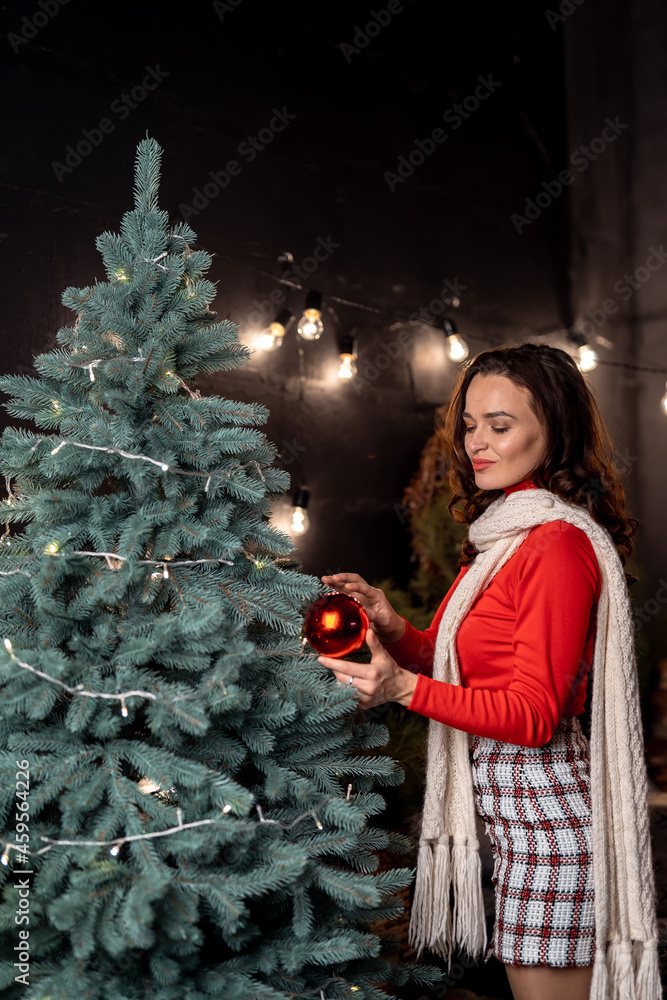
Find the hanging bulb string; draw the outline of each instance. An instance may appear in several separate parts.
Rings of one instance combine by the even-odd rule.
[[[145,362],[146,360],[140,352],[138,356],[130,358],[124,355],[116,355],[110,358],[100,358],[85,362],[71,362],[71,367],[78,367],[89,370],[90,380],[95,381],[94,373],[92,369],[102,364],[114,362],[121,360],[128,360],[134,363],[139,362]]]
[[[74,555],[105,558],[108,564],[110,560],[118,560],[124,562],[134,562],[135,565],[151,565],[163,567],[168,563],[169,568],[179,566],[189,566],[203,564],[224,564],[232,566],[235,565],[234,561],[223,558],[207,558],[192,560],[181,560],[175,561],[162,559],[158,560],[143,559],[139,560],[133,560],[129,557],[114,553],[79,550],[74,550],[70,552],[57,552],[48,554],[58,557]]]
[[[307,287],[276,275],[256,266],[228,255],[202,248],[207,253],[266,278],[272,282],[281,284],[297,291],[308,291]],[[427,320],[414,320],[414,313],[410,316],[397,312],[390,314],[385,310],[356,301],[347,299],[325,292],[326,299],[383,317],[390,322],[414,322],[423,323]],[[667,369],[637,365],[626,362],[617,362],[599,359],[597,364],[607,364],[627,369],[662,374],[667,374]],[[568,332],[565,326],[554,326],[546,328],[536,328],[526,324],[521,324],[521,328],[535,335],[544,335]],[[466,331],[465,338],[476,339],[496,346],[503,342],[481,335]],[[184,236],[171,232],[168,237],[182,240],[185,245],[183,254],[188,256],[193,252]],[[144,258],[139,259],[156,263],[166,252],[154,259]],[[170,270],[163,265],[156,264],[165,271]],[[91,369],[91,380],[95,379]]]
[[[177,808],[177,825],[163,830],[119,837],[106,841],[78,840],[64,840],[41,835],[39,839],[49,845],[38,850],[30,850],[20,844],[16,845],[6,841],[2,858],[7,857],[9,850],[15,850],[23,856],[38,856],[46,853],[56,846],[96,847],[120,847],[125,843],[165,837],[193,828],[220,823],[219,817],[184,823],[181,809]],[[287,832],[306,819],[315,816],[319,830],[323,829],[323,825],[317,820],[315,809],[307,811],[288,824],[275,820],[265,819],[260,807],[256,805],[259,819],[256,825],[248,821],[244,824],[247,830],[252,826],[268,824],[278,825]],[[329,796],[320,802],[316,808],[320,808],[336,797]],[[232,806],[228,804],[221,810],[225,815],[231,811]]]
[[[54,550],[46,553],[51,558],[75,555],[93,558],[104,558],[110,569],[115,569],[112,564],[113,560],[141,565],[152,565],[165,569],[171,567],[190,566],[206,564],[215,565],[223,564],[233,566],[236,562],[221,557],[217,557],[187,560],[174,560],[167,558],[153,560],[149,559],[134,560],[118,553],[81,550],[59,551]],[[257,557],[242,547],[238,550],[258,568],[263,568],[267,565],[277,565],[280,573],[284,572],[279,563],[287,557],[279,556],[275,559],[264,556]],[[0,571],[0,576],[6,576],[20,574],[32,578],[33,574],[23,569],[18,568],[10,571]],[[32,558],[41,558],[40,554]]]
[[[163,461],[157,460],[145,455],[132,453],[110,446],[94,446],[69,440],[61,440],[59,444],[50,451],[52,455],[57,454],[66,444],[88,450],[95,450],[118,455],[131,460],[144,461],[157,466],[163,471],[168,471],[180,475],[193,477],[204,478],[209,482],[213,475],[224,475],[227,479],[231,478],[231,470],[217,469],[207,472],[178,469]],[[255,459],[247,463],[234,463],[232,468],[247,468],[254,465],[262,481],[267,482],[259,464]],[[40,437],[31,448],[32,453],[44,441],[53,441],[54,438]]]
[[[72,695],[101,699],[116,700],[122,704],[129,697],[139,697],[149,700],[171,703],[187,700],[192,700],[198,695],[194,694],[178,696],[166,699],[148,691],[134,690],[117,693],[98,692],[85,689],[83,683],[73,687],[58,679],[19,659],[14,652],[11,640],[4,638],[4,644],[13,662],[22,668],[57,686],[62,688]]]

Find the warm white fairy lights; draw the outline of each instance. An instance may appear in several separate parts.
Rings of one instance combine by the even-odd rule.
[[[52,448],[50,454],[54,455],[67,445],[93,451],[94,450],[119,455],[130,460],[143,461],[155,465],[163,471],[185,476],[205,478],[207,482],[206,492],[212,476],[220,474],[229,479],[233,475],[230,469],[216,469],[209,472],[203,472],[179,469],[162,460],[157,460],[148,456],[128,452],[112,446],[95,446],[69,440],[61,440],[59,444]],[[252,460],[246,463],[234,463],[232,468],[246,468],[250,466],[254,466],[263,482],[267,481],[257,460]],[[35,443],[29,451],[33,452],[42,441],[49,441],[54,439],[41,437]]]
[[[116,856],[125,843],[165,837],[180,833],[185,830],[218,823],[220,818],[211,818],[184,823],[181,808],[176,808],[177,825],[163,830],[119,837],[105,841],[57,839],[42,835],[40,839],[48,845],[35,851],[31,851],[20,844],[5,843],[1,861],[3,865],[8,865],[10,849],[17,851],[23,856],[41,856],[57,846],[92,847],[109,847],[112,855]],[[256,807],[259,825],[275,824],[287,832],[309,817],[314,818],[318,830],[325,829],[314,809],[306,811],[289,824],[276,820],[264,818],[262,808],[257,803]],[[321,808],[335,797],[329,796],[320,802],[316,808]],[[233,809],[229,803],[220,810],[224,814],[228,814]]]
[[[93,698],[119,701],[121,705],[121,714],[126,717],[128,713],[126,699],[133,697],[139,697],[149,700],[171,704],[180,701],[194,700],[197,696],[195,693],[168,698],[160,697],[151,691],[136,690],[126,691],[117,693],[99,692],[86,689],[82,683],[73,687],[58,679],[19,659],[14,652],[12,642],[8,637],[2,641],[13,662],[22,668],[59,687],[74,695]]]
[[[44,554],[56,558],[65,558],[69,556],[81,556],[91,558],[103,558],[110,569],[115,570],[120,567],[113,564],[131,563],[135,565],[155,566],[157,568],[150,574],[152,579],[164,578],[166,580],[170,578],[168,563],[172,567],[203,565],[224,565],[235,566],[234,561],[221,557],[211,557],[207,558],[174,560],[168,556],[164,556],[160,559],[141,559],[137,560],[114,552],[102,552],[82,550],[75,550],[67,551],[61,550],[58,542],[54,540],[46,545],[43,550]],[[249,552],[243,547],[232,551],[241,552],[258,570],[270,565],[277,565],[279,574],[284,572],[279,563],[286,557],[280,557],[272,559],[265,556],[259,557]],[[31,578],[33,574],[24,569],[18,568],[8,571],[0,571],[0,576],[5,576],[21,574]]]

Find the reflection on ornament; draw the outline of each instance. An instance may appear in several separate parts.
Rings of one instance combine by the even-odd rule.
[[[304,620],[303,633],[313,649],[322,654],[333,657],[343,657],[361,648],[365,641],[366,632],[369,626],[369,620],[365,610],[359,601],[349,595],[332,592],[319,598],[310,606]]]

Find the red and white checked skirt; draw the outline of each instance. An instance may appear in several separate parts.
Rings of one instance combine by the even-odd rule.
[[[562,718],[549,744],[533,749],[473,735],[470,746],[476,808],[484,821],[494,856],[495,922],[490,952],[504,963],[515,965],[537,965],[563,967],[592,965],[595,951],[594,892],[589,745],[577,716]]]

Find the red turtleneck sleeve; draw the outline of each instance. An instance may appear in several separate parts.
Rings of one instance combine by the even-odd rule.
[[[587,677],[592,658],[595,629],[595,614],[602,581],[592,544],[584,531],[565,521],[554,521],[536,526],[475,601],[459,629],[456,642],[462,685],[454,685],[432,679],[434,649],[439,625],[449,599],[468,567],[463,567],[440,606],[429,628],[422,633],[408,624],[401,640],[384,646],[401,667],[420,674],[408,709],[464,731],[522,746],[537,747],[549,742],[562,715],[579,715],[584,709]]]

